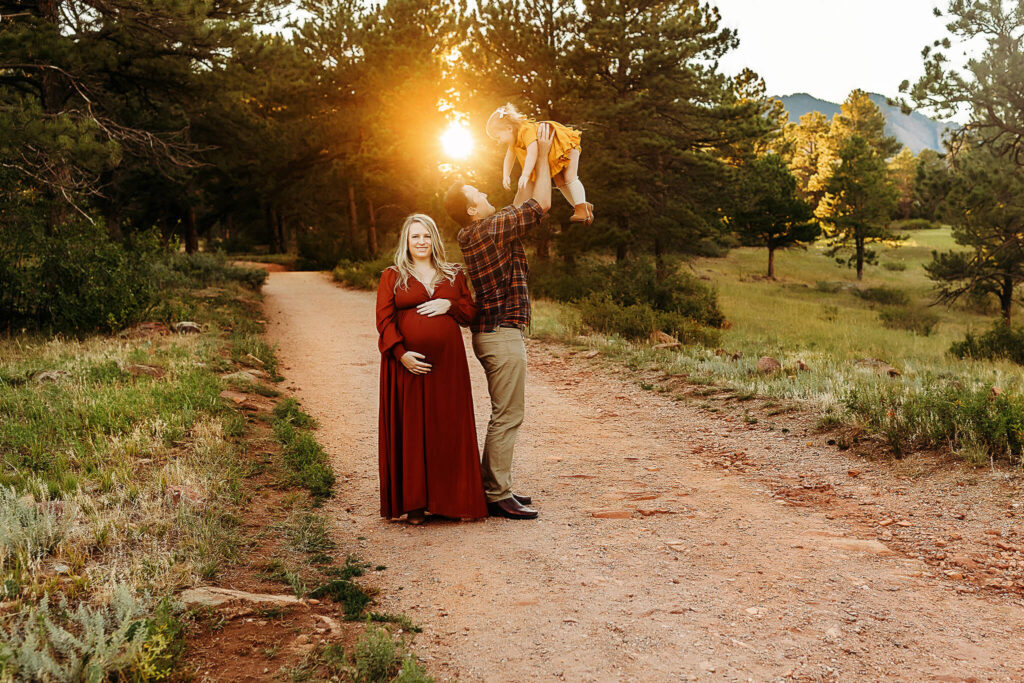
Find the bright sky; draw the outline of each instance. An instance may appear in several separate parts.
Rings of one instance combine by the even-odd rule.
[[[923,72],[922,48],[947,35],[944,18],[935,18],[931,11],[934,6],[947,7],[944,0],[733,0],[709,0],[720,9],[724,25],[739,30],[740,47],[722,59],[723,72],[733,74],[748,66],[765,79],[769,94],[777,96],[803,92],[839,104],[855,87],[897,98],[899,85],[905,79],[915,82]]]

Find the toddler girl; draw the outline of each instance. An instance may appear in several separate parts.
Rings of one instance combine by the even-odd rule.
[[[514,205],[519,206],[532,195],[537,153],[537,132],[539,123],[549,123],[553,130],[553,139],[549,154],[549,162],[552,179],[555,185],[575,209],[570,221],[590,224],[594,218],[592,204],[586,202],[584,186],[578,177],[581,132],[553,121],[537,122],[524,117],[512,104],[506,104],[492,113],[486,124],[487,135],[508,147],[503,164],[503,187],[511,189],[511,170],[517,158],[522,168]]]

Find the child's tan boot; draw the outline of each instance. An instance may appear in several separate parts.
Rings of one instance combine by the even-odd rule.
[[[589,218],[592,216],[588,209],[589,204],[584,202],[574,206],[575,212],[570,218],[570,222],[587,222],[593,219]]]

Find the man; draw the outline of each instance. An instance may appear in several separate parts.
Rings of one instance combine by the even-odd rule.
[[[551,206],[551,181],[548,156],[554,132],[548,124],[541,124],[538,132],[536,178],[532,197],[519,206],[510,206],[496,212],[484,193],[472,186],[457,182],[448,192],[445,201],[446,212],[461,226],[458,237],[468,273],[476,290],[479,313],[472,325],[474,352],[486,372],[492,408],[482,459],[483,481],[490,514],[515,519],[534,519],[538,512],[528,506],[532,499],[512,493],[512,463],[515,440],[525,412],[526,354],[523,332],[530,322],[530,303],[528,291],[528,264],[521,239],[531,227],[538,224]]]

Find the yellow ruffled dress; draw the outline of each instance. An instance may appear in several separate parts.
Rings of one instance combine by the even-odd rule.
[[[569,154],[572,149],[581,150],[581,132],[554,121],[527,121],[519,125],[514,150],[521,168],[524,166],[528,145],[537,140],[538,127],[540,123],[547,123],[552,126],[554,134],[548,156],[551,176],[554,177],[569,165]],[[536,166],[529,177],[532,182],[536,180]]]

